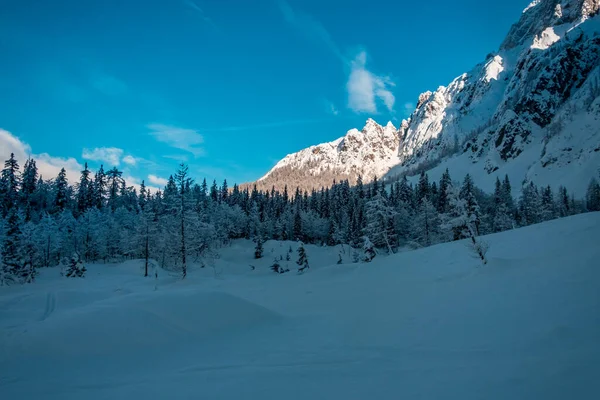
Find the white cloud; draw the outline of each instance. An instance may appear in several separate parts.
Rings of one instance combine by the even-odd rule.
[[[157,140],[177,149],[184,150],[198,157],[204,154],[204,150],[200,146],[204,141],[203,136],[193,129],[187,129],[161,124],[149,124],[147,127],[151,130],[150,134]]]
[[[167,185],[168,181],[167,179],[156,176],[156,175],[151,174],[149,175],[148,176],[148,180],[151,184],[161,186],[159,187],[163,187]]]
[[[347,83],[348,101],[348,107],[355,112],[359,113],[363,112],[376,113],[378,108],[378,102],[382,102],[389,111],[392,111],[396,99],[390,89],[395,84],[387,77],[379,76],[366,69],[367,55],[365,51],[361,51],[351,63],[351,69]]]
[[[82,153],[82,158],[87,160],[98,161],[104,162],[111,166],[116,166],[120,165],[121,157],[124,151],[122,149],[113,147],[101,147],[103,148],[84,149]]]
[[[33,154],[30,145],[22,141],[11,133],[0,128],[0,158],[4,160],[8,159],[13,152],[22,167],[26,159],[30,157],[36,160],[36,164],[38,168],[38,172],[46,179],[52,179],[56,177],[60,171],[60,169],[64,167],[66,171],[68,180],[73,183],[79,180],[80,171],[84,168],[73,158],[68,158],[54,157],[46,153],[38,154]]]
[[[137,159],[134,157],[130,155],[126,155],[122,160],[124,163],[129,165],[133,166],[137,164]]]

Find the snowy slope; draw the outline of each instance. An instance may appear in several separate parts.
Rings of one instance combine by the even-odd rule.
[[[336,146],[343,138],[333,143],[310,148],[286,157],[264,179],[279,171],[279,180],[300,172],[318,176],[325,171],[333,171],[343,177],[348,171],[364,169],[366,177],[386,171],[390,178],[402,174],[411,174],[441,165],[443,169],[452,165],[475,176],[479,187],[494,181],[495,175],[509,174],[514,182],[535,178],[538,184],[564,185],[579,195],[583,195],[591,177],[597,176],[600,163],[600,0],[537,0],[525,9],[519,21],[513,25],[497,52],[489,55],[486,60],[434,92],[428,91],[419,96],[416,109],[395,133],[388,132],[394,138],[384,154],[373,151],[369,141],[350,148],[341,158]],[[398,148],[395,155],[386,151]],[[324,152],[324,156],[311,151]],[[452,157],[461,159],[449,161]]]
[[[141,277],[139,263],[90,266],[89,276],[82,280],[60,278],[56,269],[43,270],[38,283],[0,289],[0,392],[3,399],[180,399],[195,398],[218,399],[366,399],[422,398],[427,399],[555,399],[600,397],[600,325],[599,258],[600,212],[561,219],[489,236],[489,264],[483,268],[469,253],[463,242],[453,242],[388,257],[379,257],[371,264],[334,265],[335,253],[331,249],[307,246],[312,269],[304,275],[270,273],[267,257],[250,272],[252,243],[239,241],[217,261],[218,278],[210,268],[193,270],[184,282],[161,272],[158,281]],[[269,242],[265,251],[272,256],[285,253],[289,244]]]

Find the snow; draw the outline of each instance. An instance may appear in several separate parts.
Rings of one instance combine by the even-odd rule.
[[[545,50],[553,44],[557,42],[561,38],[555,32],[553,27],[548,27],[538,36],[534,37],[533,43],[530,48],[534,49]]]
[[[43,269],[36,284],[0,289],[0,390],[3,399],[151,399],[178,398],[235,399],[243,398],[286,399],[444,398],[529,399],[599,398],[600,374],[599,258],[600,213],[589,213],[484,237],[490,245],[487,266],[482,266],[461,241],[388,256],[378,255],[370,264],[349,264],[347,251],[342,265],[336,265],[338,248],[306,246],[311,269],[306,274],[276,274],[268,270],[274,256],[285,255],[291,243],[267,241],[263,260],[253,260],[253,243],[239,240],[223,251],[214,268],[191,270],[185,282],[161,270],[158,279],[142,277],[139,260],[116,265],[89,265],[86,279],[60,278],[58,269]]]
[[[542,0],[533,0],[523,11],[522,13],[524,14],[525,13],[531,9],[539,4]]]
[[[500,55],[496,55],[486,64],[485,71],[485,75],[484,77],[485,81],[489,83],[492,80],[497,80],[501,72],[504,71],[503,60]]]

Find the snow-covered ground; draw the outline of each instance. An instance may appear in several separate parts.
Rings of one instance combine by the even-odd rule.
[[[338,250],[307,246],[311,270],[300,276],[294,272],[278,275],[267,269],[274,256],[285,255],[289,244],[267,242],[265,259],[254,261],[252,243],[241,241],[223,250],[215,268],[193,269],[184,282],[161,270],[158,278],[143,278],[138,260],[116,265],[90,265],[86,279],[60,278],[58,269],[43,270],[36,284],[0,289],[0,397],[4,399],[272,399],[583,399],[600,398],[600,245],[600,213],[590,213],[489,236],[489,265],[481,266],[461,241],[385,257],[379,256],[370,264],[336,264]]]

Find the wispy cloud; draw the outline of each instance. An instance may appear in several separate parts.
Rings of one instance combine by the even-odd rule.
[[[184,0],[183,3],[194,10],[199,13],[201,18],[203,22],[209,25],[214,28],[217,28],[216,24],[212,21],[212,19],[207,16],[205,12],[197,3],[192,0]]]
[[[293,26],[310,39],[320,43],[325,46],[338,58],[343,62],[347,63],[346,59],[328,31],[321,23],[310,15],[301,11],[292,9],[292,8],[285,0],[279,0],[278,5],[283,15],[286,22]]]
[[[317,20],[310,15],[294,9],[284,0],[278,0],[278,5],[286,22],[293,26],[311,39],[320,43],[328,48],[334,56],[338,58],[349,72],[346,88],[348,96],[348,108],[357,113],[367,112],[372,113],[378,113],[378,103],[382,103],[389,111],[393,111],[395,97],[390,88],[395,86],[390,78],[376,74],[366,68],[367,53],[363,50],[352,60],[346,58],[325,27]],[[333,107],[326,111],[335,115],[337,110]]]
[[[116,166],[120,165],[121,157],[124,152],[122,149],[113,147],[103,147],[99,148],[89,149],[84,149],[82,153],[82,158],[87,160],[103,162],[111,166]]]
[[[394,84],[389,77],[379,76],[366,69],[367,55],[365,51],[361,51],[352,62],[351,69],[347,84],[348,100],[348,107],[358,113],[366,112],[373,113],[377,113],[377,106],[378,102],[382,102],[389,111],[392,111],[396,99],[390,89]]]
[[[335,104],[331,101],[326,99],[324,99],[323,102],[326,113],[336,116],[339,114],[339,111]]]
[[[147,126],[151,130],[150,135],[160,142],[165,143],[171,147],[186,151],[197,157],[204,155],[204,150],[201,146],[204,141],[203,136],[195,130],[178,127],[162,124],[154,123]]]
[[[148,175],[148,180],[151,184],[156,185],[160,187],[163,187],[167,185],[168,181],[167,179],[159,177],[153,174],[149,174],[151,175]]]
[[[405,102],[403,106],[405,115],[410,115],[415,109],[415,104],[411,102]]]

